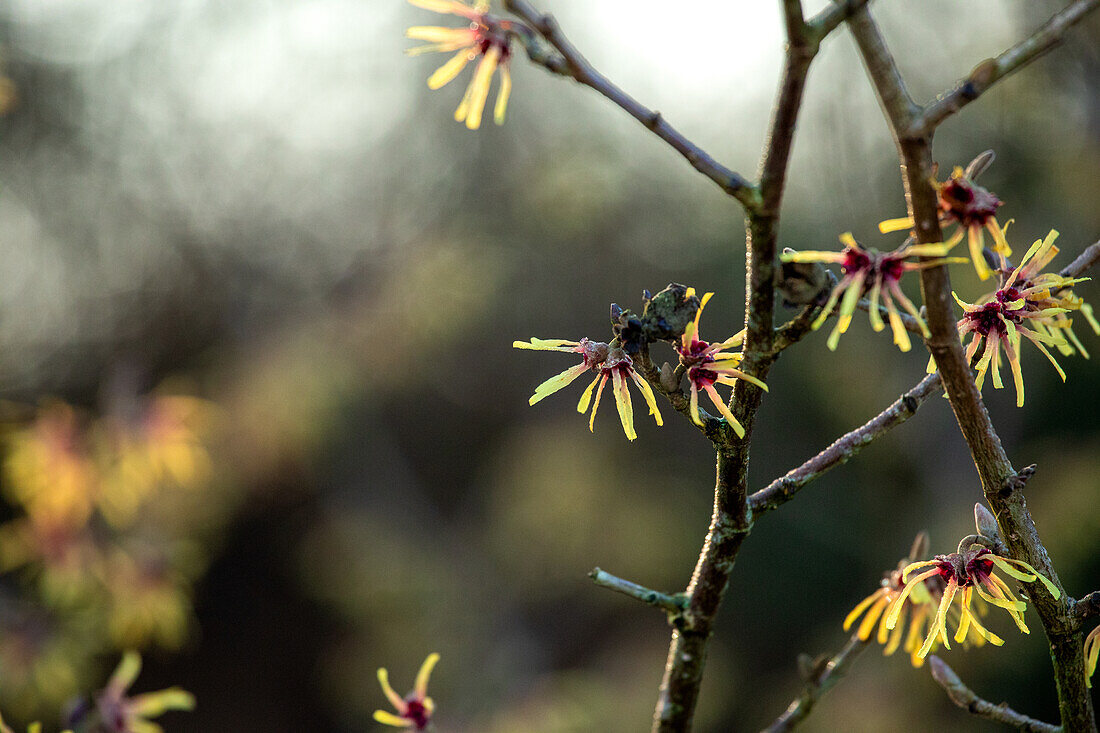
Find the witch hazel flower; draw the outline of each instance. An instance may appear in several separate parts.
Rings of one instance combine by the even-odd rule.
[[[382,691],[396,711],[395,713],[379,709],[373,713],[374,720],[385,725],[407,728],[413,728],[418,731],[426,730],[429,726],[435,709],[434,701],[427,694],[427,688],[432,670],[441,657],[438,653],[431,653],[425,660],[417,674],[413,690],[403,698],[395,692],[389,682],[387,668],[378,668],[377,675]]]
[[[984,601],[1006,610],[1022,633],[1030,633],[1022,617],[1027,604],[1016,596],[1008,585],[994,570],[1016,580],[1031,583],[1040,581],[1057,600],[1061,594],[1054,584],[1025,562],[997,555],[984,546],[974,545],[968,550],[910,564],[902,572],[902,580],[906,583],[901,593],[890,605],[886,617],[887,628],[894,629],[899,621],[904,602],[915,588],[933,578],[938,578],[946,584],[937,607],[934,623],[917,654],[921,658],[927,657],[937,640],[950,650],[946,620],[953,603],[959,598],[959,623],[953,641],[962,642],[973,630],[997,647],[1005,642],[981,624],[972,608],[975,594]]]
[[[455,120],[464,123],[472,131],[479,128],[490,89],[493,73],[499,68],[500,80],[494,111],[494,120],[498,125],[503,124],[512,85],[509,64],[511,53],[509,32],[514,25],[509,21],[497,19],[488,14],[489,2],[478,2],[474,7],[458,0],[408,0],[414,6],[440,13],[456,15],[470,21],[466,28],[455,28],[436,26],[415,26],[407,29],[406,36],[412,39],[426,41],[427,45],[410,49],[407,53],[414,55],[431,52],[456,52],[452,58],[436,70],[428,79],[429,89],[438,89],[455,79],[470,62],[481,59],[455,113]]]
[[[715,383],[733,386],[739,378],[768,391],[767,385],[755,377],[749,375],[737,368],[743,359],[743,353],[725,351],[743,344],[745,332],[741,331],[725,341],[713,343],[699,339],[699,322],[703,309],[714,293],[708,292],[702,298],[693,322],[686,327],[679,342],[675,347],[680,356],[680,361],[687,369],[687,377],[690,384],[690,418],[699,426],[703,425],[698,406],[699,392],[705,392],[717,410],[727,421],[738,436],[744,438],[744,429],[714,387]],[[689,295],[695,294],[693,289],[689,289]]]
[[[69,722],[74,729],[79,730],[90,720],[97,720],[99,724],[91,729],[108,733],[162,733],[162,727],[149,719],[158,717],[169,711],[189,711],[195,708],[195,699],[192,694],[177,687],[132,696],[127,693],[141,671],[141,659],[139,653],[127,651],[102,692],[95,699],[92,707],[79,707],[71,714]]]
[[[992,273],[982,253],[985,245],[984,235],[987,230],[993,238],[994,252],[1007,257],[1011,255],[1011,250],[1005,238],[1002,228],[994,215],[1003,202],[994,194],[974,182],[961,167],[956,167],[948,180],[941,182],[933,180],[932,184],[937,192],[940,225],[957,224],[956,230],[945,243],[949,249],[957,245],[966,234],[972,262],[980,279],[986,280]],[[910,230],[914,227],[913,216],[881,221],[878,227],[882,233]]]
[[[1000,372],[1000,358],[1003,351],[1011,369],[1017,394],[1017,406],[1024,405],[1024,388],[1019,355],[1022,336],[1032,342],[1050,361],[1064,382],[1066,375],[1046,346],[1065,347],[1067,342],[1059,332],[1062,328],[1049,329],[1055,318],[1068,312],[1051,293],[1051,280],[1036,282],[1025,277],[1036,272],[1029,264],[1038,254],[1044,265],[1052,257],[1051,248],[1057,233],[1052,231],[1045,240],[1035,242],[1023,259],[994,294],[976,304],[965,303],[953,292],[956,301],[964,310],[963,318],[957,324],[961,340],[973,334],[966,348],[966,358],[970,363],[982,347],[982,353],[976,364],[976,384],[981,390],[987,373],[991,373],[994,388],[1003,388]],[[1055,276],[1059,283],[1073,283],[1079,280]],[[934,365],[930,362],[929,369],[934,371]]]
[[[907,272],[965,260],[943,257],[950,248],[948,244],[905,244],[890,252],[882,253],[872,248],[862,248],[849,231],[838,238],[845,246],[841,252],[817,251],[791,251],[782,253],[781,260],[788,262],[819,262],[840,264],[843,275],[831,292],[821,312],[811,326],[815,330],[821,327],[840,301],[837,323],[827,341],[829,350],[835,350],[841,335],[847,331],[860,298],[867,293],[870,302],[869,315],[872,328],[880,332],[885,326],[879,311],[880,301],[885,306],[896,346],[905,353],[911,349],[911,342],[898,309],[898,304],[914,318],[926,339],[931,335],[918,310],[900,288],[900,279]],[[909,263],[908,258],[917,256],[938,258]]]
[[[648,382],[635,371],[631,357],[619,346],[583,338],[579,341],[532,338],[529,342],[513,341],[513,348],[581,354],[582,361],[539,385],[528,403],[533,405],[550,395],[562,389],[587,372],[595,372],[595,377],[582,394],[577,409],[581,414],[586,413],[591,405],[589,424],[590,431],[594,431],[594,422],[605,386],[610,380],[621,423],[627,438],[632,441],[637,437],[634,427],[632,402],[628,387],[629,382],[633,382],[642,394],[658,426],[663,425],[663,420],[658,409],[655,396]]]
[[[1100,335],[1100,325],[1094,316],[1091,306],[1072,291],[1072,285],[1090,280],[1086,277],[1076,278],[1064,276],[1053,272],[1042,272],[1059,252],[1054,243],[1060,233],[1052,229],[1045,238],[1034,243],[1017,268],[1009,269],[1007,261],[1002,258],[1001,272],[1004,284],[1000,290],[1007,290],[1006,299],[1023,298],[1025,311],[1050,313],[1052,309],[1064,309],[1032,322],[1037,330],[1051,337],[1055,345],[1063,355],[1071,355],[1076,351],[1088,359],[1089,354],[1072,329],[1072,319],[1066,314],[1077,311],[1081,313],[1097,335]]]
[[[875,631],[877,642],[884,646],[883,655],[890,656],[900,647],[909,654],[913,666],[918,668],[924,665],[924,657],[917,654],[936,614],[937,603],[933,596],[936,590],[923,581],[914,585],[900,603],[897,619],[893,627],[887,626],[888,610],[901,597],[906,585],[902,578],[902,567],[887,574],[877,590],[865,598],[848,614],[843,623],[843,629],[847,632],[858,618],[862,617],[857,633],[859,639],[866,642]],[[908,633],[905,629],[908,622]]]

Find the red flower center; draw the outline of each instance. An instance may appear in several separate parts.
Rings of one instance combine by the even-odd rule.
[[[1000,334],[1005,334],[1007,328],[1001,316],[1011,319],[1015,322],[1019,322],[1019,317],[1005,307],[1001,301],[996,300],[982,306],[979,310],[967,313],[964,318],[974,323],[974,330],[983,336],[987,336],[991,331]]]
[[[411,699],[406,699],[407,709],[403,717],[413,722],[417,730],[424,730],[430,721],[431,714],[420,699],[413,698]]]
[[[983,225],[991,218],[1002,203],[997,196],[965,179],[952,178],[939,187],[939,207],[946,216],[954,219],[963,226]]]

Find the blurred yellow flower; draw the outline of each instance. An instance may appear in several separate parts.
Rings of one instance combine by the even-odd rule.
[[[194,696],[178,687],[128,697],[127,692],[141,670],[141,658],[136,652],[127,651],[104,689],[96,698],[95,710],[102,720],[110,722],[112,733],[163,733],[163,728],[149,720],[171,710],[189,711],[195,708]]]
[[[500,81],[494,113],[494,120],[498,125],[503,124],[512,83],[509,68],[511,52],[508,32],[511,27],[510,21],[496,19],[488,14],[489,3],[481,1],[472,7],[459,0],[408,0],[415,6],[440,13],[457,15],[470,21],[467,27],[414,26],[407,29],[406,36],[412,39],[426,41],[427,45],[409,49],[408,54],[418,54],[428,52],[458,52],[428,78],[428,86],[434,91],[452,81],[472,60],[481,59],[455,113],[456,121],[465,122],[468,129],[479,129],[494,71],[500,70]]]
[[[437,653],[431,653],[425,660],[417,674],[413,690],[403,698],[395,692],[390,684],[386,668],[379,668],[377,674],[382,691],[396,711],[396,714],[379,709],[374,712],[373,717],[377,722],[394,727],[414,728],[419,731],[428,728],[435,708],[434,701],[427,694],[427,688],[432,670],[441,656]]]
[[[9,452],[4,465],[6,477],[5,487],[11,500],[22,506],[35,522],[54,527],[78,527],[84,525],[91,515],[97,491],[96,468],[86,446],[76,413],[72,408],[61,403],[51,403],[40,409],[34,422],[28,427],[14,430],[9,439]]]

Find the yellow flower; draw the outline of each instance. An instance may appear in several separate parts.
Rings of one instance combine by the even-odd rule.
[[[1012,254],[994,212],[1003,204],[997,196],[970,180],[961,167],[956,167],[951,177],[945,182],[931,181],[938,194],[939,219],[942,225],[954,223],[958,225],[956,232],[946,241],[947,249],[952,248],[962,240],[963,235],[967,234],[970,253],[976,272],[983,281],[992,274],[982,253],[984,246],[984,230],[988,230],[994,241],[994,251],[1006,257]],[[880,222],[879,229],[883,233],[912,229],[914,222],[912,216]]]
[[[481,59],[455,113],[455,121],[464,122],[469,129],[479,129],[493,74],[499,67],[500,81],[493,118],[498,125],[503,124],[511,86],[509,62],[511,56],[509,31],[512,26],[510,21],[497,20],[488,14],[488,2],[479,2],[472,7],[459,0],[408,0],[415,6],[440,13],[457,15],[468,20],[470,24],[464,28],[452,28],[436,26],[415,26],[407,29],[406,36],[412,39],[426,41],[427,45],[411,49],[407,52],[412,55],[428,52],[457,52],[452,58],[434,72],[428,79],[428,86],[434,91],[452,81],[472,60]]]
[[[870,307],[868,312],[873,330],[880,331],[885,327],[879,312],[880,297],[885,305],[896,345],[904,352],[910,350],[911,343],[895,303],[899,303],[917,321],[926,339],[930,334],[918,310],[902,291],[898,283],[905,272],[933,267],[948,262],[961,261],[957,258],[945,258],[915,262],[905,262],[908,257],[941,257],[951,248],[948,244],[905,244],[889,253],[881,253],[874,249],[865,249],[858,244],[850,232],[839,236],[845,247],[841,252],[816,251],[784,252],[780,258],[786,262],[824,262],[841,264],[843,276],[832,291],[824,307],[811,327],[816,330],[822,325],[840,300],[837,323],[826,344],[831,351],[836,349],[840,335],[847,331],[860,298],[869,291]]]
[[[1091,688],[1091,678],[1097,668],[1098,660],[1100,660],[1100,626],[1096,626],[1087,636],[1084,645],[1084,652],[1086,659],[1086,680],[1087,686]]]
[[[1052,243],[1058,232],[1052,231],[1045,240],[1036,241],[1025,255],[1020,265],[1011,272],[999,290],[976,304],[967,304],[952,293],[965,314],[957,324],[961,340],[974,334],[966,349],[967,361],[972,361],[984,340],[984,348],[976,366],[976,383],[981,390],[987,372],[991,372],[994,388],[1001,388],[1000,361],[1002,349],[1009,362],[1017,393],[1017,406],[1024,404],[1024,390],[1019,355],[1021,336],[1026,337],[1049,359],[1064,382],[1066,375],[1046,346],[1054,346],[1066,353],[1067,341],[1060,333],[1068,328],[1054,320],[1071,309],[1065,306],[1081,307],[1081,303],[1072,295],[1063,297],[1054,295],[1052,288],[1067,287],[1080,280],[1053,275],[1041,276],[1035,274],[1058,252]],[[934,365],[930,362],[929,369],[934,371]]]
[[[11,498],[25,508],[27,513],[37,524],[70,529],[82,527],[90,518],[99,488],[97,471],[89,452],[77,413],[69,406],[59,402],[42,407],[32,425],[17,431],[10,437],[10,451],[4,465],[7,480],[5,487]]]
[[[1004,283],[999,291],[991,297],[999,297],[1003,300],[1024,299],[1024,309],[1033,312],[1051,312],[1049,316],[1037,319],[1032,322],[1035,329],[1051,337],[1055,345],[1063,355],[1072,355],[1075,347],[1086,359],[1090,356],[1072,329],[1072,319],[1066,314],[1073,311],[1080,311],[1096,334],[1100,335],[1100,324],[1096,321],[1091,306],[1071,291],[1072,285],[1091,279],[1066,277],[1052,272],[1047,273],[1041,272],[1060,251],[1053,243],[1058,236],[1057,230],[1051,230],[1043,240],[1037,240],[1028,251],[1018,267],[1012,270],[1007,269],[1007,262],[1002,258],[1002,274]]]
[[[432,698],[427,696],[427,687],[432,670],[440,658],[439,653],[431,653],[425,660],[416,677],[413,691],[403,698],[395,692],[388,680],[388,671],[384,668],[378,668],[377,676],[383,692],[398,713],[396,714],[380,709],[375,711],[373,716],[376,721],[386,725],[424,730],[430,723],[435,707]]]
[[[739,437],[744,437],[744,429],[715,389],[714,383],[733,385],[737,379],[745,380],[768,392],[768,387],[760,380],[737,369],[743,357],[742,353],[726,352],[725,349],[740,346],[744,339],[744,330],[721,343],[710,343],[699,339],[699,322],[704,306],[714,294],[709,292],[703,296],[693,322],[685,329],[676,348],[681,362],[687,369],[687,375],[690,385],[690,412],[692,420],[698,425],[703,425],[698,408],[699,391],[704,391],[720,414],[725,418]],[[688,295],[694,295],[693,289],[689,289]]]
[[[651,386],[634,370],[632,359],[619,347],[582,338],[579,342],[559,339],[548,340],[533,338],[528,342],[514,341],[512,347],[521,349],[555,351],[566,353],[578,353],[582,355],[582,362],[545,381],[537,387],[529,402],[532,406],[545,397],[560,390],[588,371],[596,372],[596,376],[581,395],[577,410],[582,414],[592,407],[589,423],[590,431],[594,429],[594,421],[604,388],[610,378],[621,423],[627,438],[632,441],[637,437],[633,423],[633,408],[627,382],[632,380],[641,392],[658,426],[664,425]]]
[[[960,600],[959,609],[960,615],[954,641],[962,642],[972,630],[996,646],[1003,645],[1004,641],[981,624],[973,610],[974,594],[988,603],[1006,610],[1022,633],[1030,633],[1022,617],[1027,604],[1016,596],[1006,582],[993,572],[995,568],[1009,577],[1026,582],[1042,582],[1056,599],[1060,596],[1058,589],[1046,578],[1037,572],[1027,563],[993,554],[989,549],[976,545],[964,552],[937,556],[933,559],[909,564],[902,572],[902,581],[906,583],[900,594],[891,601],[886,612],[886,628],[896,629],[906,600],[914,590],[933,577],[946,582],[931,629],[917,653],[917,657],[924,658],[938,641],[950,650],[946,624],[947,614],[957,596]],[[915,570],[922,570],[913,577],[909,577]]]
[[[105,721],[110,721],[111,729],[117,733],[163,733],[162,727],[148,720],[173,710],[191,711],[195,705],[195,699],[190,693],[176,687],[130,697],[126,694],[140,672],[141,660],[137,652],[127,651],[104,689],[97,697],[94,711]]]

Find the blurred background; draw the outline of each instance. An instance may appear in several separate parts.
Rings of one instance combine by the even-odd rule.
[[[667,651],[668,629],[660,613],[593,586],[585,575],[595,565],[659,590],[687,584],[710,517],[713,453],[670,408],[662,430],[638,416],[639,440],[628,444],[607,404],[592,435],[573,408],[580,386],[528,408],[534,386],[574,362],[560,355],[513,351],[513,339],[608,337],[608,303],[638,308],[642,291],[676,281],[717,293],[702,324],[705,337],[724,339],[743,322],[744,238],[740,208],[663,144],[596,94],[516,59],[508,123],[471,132],[451,119],[469,75],[434,93],[423,82],[443,57],[403,57],[405,26],[458,23],[394,0],[114,0],[7,0],[0,8],[0,387],[6,424],[0,545],[0,708],[17,723],[40,717],[52,728],[66,699],[101,687],[123,648],[142,648],[147,665],[135,691],[178,684],[197,694],[198,709],[164,719],[169,731],[367,731],[383,700],[374,671],[384,665],[402,692],[429,651],[443,655],[431,682],[440,731],[646,731]],[[799,691],[796,655],[833,653],[845,643],[840,621],[927,528],[934,553],[949,552],[971,527],[980,484],[945,400],[934,398],[910,421],[758,523],[739,560],[710,652],[697,729],[755,731],[775,718]],[[734,170],[754,174],[782,57],[778,3],[543,0],[592,63]],[[1061,268],[1100,233],[1100,16],[1076,28],[1063,48],[1000,84],[942,127],[935,144],[942,172],[992,147],[998,158],[981,182],[1001,196],[1016,251],[1057,227]],[[834,249],[841,231],[886,250],[903,238],[878,236],[876,222],[905,214],[893,145],[850,39],[842,28],[827,40],[812,72],[794,153],[781,236],[784,247]],[[1066,385],[1037,351],[1025,348],[1026,408],[986,385],[989,408],[1015,465],[1040,464],[1028,501],[1066,588],[1078,596],[1100,585],[1098,363],[1066,357]],[[759,488],[883,409],[924,375],[922,353],[902,354],[859,317],[833,354],[816,333],[777,363],[755,435],[751,483]],[[875,9],[916,98],[925,101],[1044,21],[1060,4],[1045,0],[880,0]],[[926,673],[872,647],[804,724],[805,731],[996,730],[954,707]],[[1006,646],[951,652],[946,658],[977,693],[1052,722],[1058,710],[1042,633],[1020,636],[1006,617],[991,620]],[[985,291],[968,266],[954,268],[955,288],[971,302]],[[1085,327],[1077,335],[1099,353],[1100,340]],[[1100,304],[1091,282],[1077,292]]]

